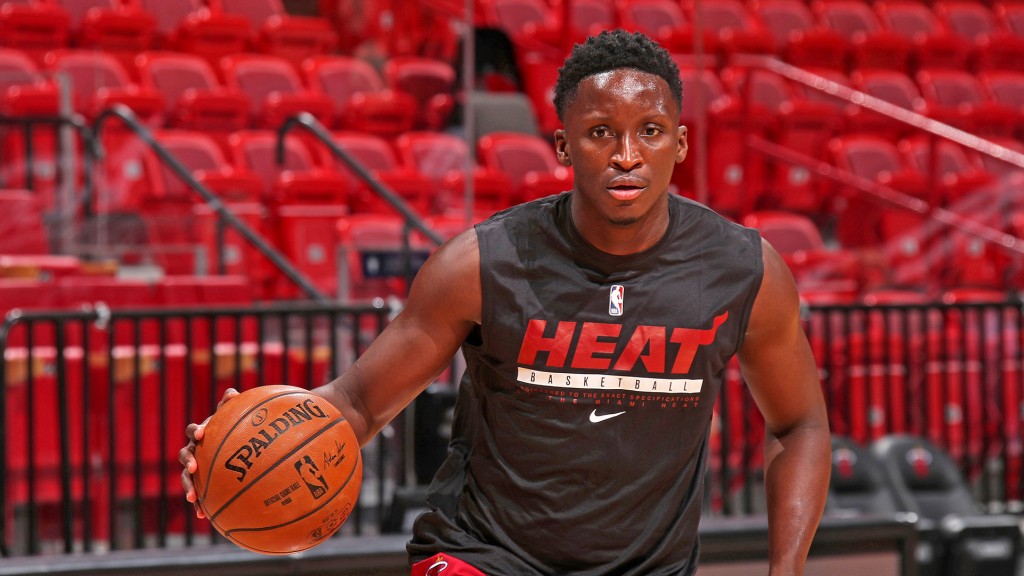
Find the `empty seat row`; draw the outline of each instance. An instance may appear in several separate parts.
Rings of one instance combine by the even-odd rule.
[[[454,104],[455,73],[450,64],[440,61],[415,57],[389,59],[381,74],[365,60],[342,56],[320,56],[304,60],[301,72],[280,56],[256,54],[234,54],[221,58],[216,67],[195,55],[178,52],[144,52],[135,56],[132,67],[126,67],[107,52],[87,50],[57,50],[46,53],[43,67],[37,66],[23,51],[0,48],[0,110],[13,115],[56,113],[55,75],[68,74],[76,111],[91,116],[115,103],[125,104],[155,124],[209,130],[235,130],[251,126],[279,127],[285,118],[302,110],[313,114],[326,125],[393,135],[416,128],[439,129],[447,124]]]
[[[0,45],[24,49],[41,61],[43,54],[53,49],[74,47],[98,49],[116,56],[128,64],[137,52],[155,49],[171,49],[192,52],[213,62],[225,55],[250,50],[276,54],[296,63],[309,56],[331,52],[337,43],[336,33],[324,18],[296,16],[287,13],[281,0],[190,0],[171,2],[156,0],[19,0],[5,3],[0,11]]]
[[[572,3],[569,27],[563,25],[564,10],[542,0],[480,0],[484,23],[505,30],[522,53],[540,53],[560,61],[572,44],[597,31],[619,27],[645,32],[673,52],[709,54],[725,65],[735,53],[776,54],[799,66],[821,66],[845,70],[851,66],[887,67],[911,71],[921,66],[973,67],[977,69],[1005,68],[1021,70],[1020,56],[1024,51],[1024,10],[1014,4],[999,4],[993,7],[967,0],[943,0],[930,4],[899,0],[871,3],[854,0],[823,0],[815,3],[802,0],[715,0],[698,2],[670,0],[631,0],[617,3],[581,0]]]

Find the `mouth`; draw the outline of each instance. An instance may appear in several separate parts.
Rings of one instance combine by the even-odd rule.
[[[611,186],[608,186],[607,189],[614,199],[622,201],[632,200],[638,197],[646,188],[646,186],[639,183],[622,183]]]

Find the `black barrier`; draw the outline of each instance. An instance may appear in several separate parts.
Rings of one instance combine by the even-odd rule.
[[[11,314],[0,330],[4,367],[0,374],[0,427],[4,439],[0,444],[0,549],[4,556],[185,545],[214,540],[207,522],[197,521],[181,492],[176,451],[184,444],[184,426],[210,415],[227,387],[242,390],[266,384],[287,384],[309,388],[325,383],[343,371],[385,326],[392,311],[379,306],[337,306],[294,303],[253,308],[203,308],[112,311],[101,305],[90,311]],[[355,534],[384,514],[384,487],[390,483],[392,450],[379,443],[375,454],[366,454],[368,485],[381,487],[376,498],[367,497],[348,527]]]
[[[291,304],[248,308],[205,308],[110,311],[103,307],[81,312],[14,314],[0,327],[0,349],[6,362],[0,376],[0,418],[4,440],[0,444],[0,551],[6,557],[132,549],[171,549],[201,547],[219,542],[205,521],[197,521],[181,494],[176,451],[184,443],[183,427],[210,414],[227,386],[242,389],[275,382],[313,388],[343,371],[386,324],[392,309],[312,304]],[[805,325],[818,362],[834,431],[865,444],[886,434],[903,433],[924,436],[949,452],[987,511],[1020,511],[1022,488],[1021,451],[1024,390],[1022,313],[1019,301],[978,304],[817,306],[806,309]],[[414,508],[417,491],[439,461],[446,441],[443,420],[451,401],[452,382],[443,381],[421,411],[397,419],[363,452],[367,467],[359,506],[342,530],[341,538],[375,535],[407,525],[403,511],[390,509],[396,493],[402,492],[402,505]],[[731,365],[716,411],[706,485],[705,514],[709,517],[744,517],[764,513],[761,467],[763,424],[735,366]]]

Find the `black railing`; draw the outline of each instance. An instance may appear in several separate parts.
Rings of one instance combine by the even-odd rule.
[[[226,388],[244,389],[274,383],[313,388],[339,375],[386,324],[393,310],[371,306],[331,306],[294,303],[255,308],[179,309],[111,311],[101,304],[89,311],[21,314],[15,310],[0,329],[0,349],[4,356],[4,370],[0,372],[0,422],[4,440],[0,445],[0,551],[3,555],[167,546],[172,538],[190,545],[199,538],[209,541],[208,523],[198,522],[182,498],[177,460],[185,425],[210,415]],[[355,532],[382,515],[385,478],[394,477],[402,462],[391,462],[382,441],[373,455],[367,454],[367,487],[380,486],[375,498],[356,511],[351,525]]]
[[[402,216],[408,227],[417,230],[437,246],[443,242],[443,238],[427,225],[423,220],[397,193],[371,174],[369,170],[348,152],[334,142],[326,128],[311,113],[303,112],[287,119],[278,130],[275,158],[279,168],[285,164],[285,138],[292,129],[300,127],[310,134],[320,143],[325,146],[334,158],[342,162],[365,184]]]
[[[102,111],[93,122],[93,136],[96,142],[100,142],[105,123],[111,118],[116,118],[154,152],[163,164],[167,167],[193,191],[198,194],[207,205],[217,213],[218,233],[222,237],[222,225],[230,226],[265,257],[287,278],[301,288],[308,297],[323,302],[329,299],[312,281],[275,247],[238,217],[234,215],[221,199],[193,176],[191,171],[153,137],[150,131],[126,105],[118,104]],[[218,261],[224,262],[224,258],[222,253]],[[223,241],[218,246],[223,252]]]
[[[101,550],[188,547],[222,542],[204,521],[198,521],[181,494],[177,458],[185,425],[211,414],[226,387],[243,389],[275,382],[313,388],[343,372],[383,328],[394,311],[383,308],[290,304],[250,308],[208,308],[111,311],[102,306],[79,312],[11,314],[0,330],[0,350],[5,360],[0,377],[0,423],[4,441],[0,443],[0,551],[5,557]],[[834,432],[865,443],[890,433],[910,433],[928,438],[951,453],[979,499],[990,511],[1021,511],[1024,498],[1021,433],[1024,428],[1024,313],[1018,299],[1003,302],[956,304],[814,306],[806,309],[805,326],[818,362]],[[757,409],[733,364],[717,405],[706,486],[706,515],[713,517],[736,517],[764,513],[761,470],[764,430]],[[398,489],[422,485],[421,462],[432,451],[410,432],[438,428],[439,412],[416,411],[418,422],[400,417],[363,451],[367,466],[359,506],[341,531],[348,536],[368,536],[395,530],[391,505]],[[453,391],[452,369],[439,384]]]

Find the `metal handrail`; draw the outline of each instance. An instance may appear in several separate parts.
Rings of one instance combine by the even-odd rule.
[[[278,131],[276,151],[276,163],[283,167],[285,150],[285,137],[292,128],[298,126],[303,128],[325,145],[335,158],[340,160],[363,181],[369,186],[391,206],[402,215],[407,225],[417,230],[435,244],[440,245],[445,241],[439,234],[426,225],[422,218],[399,196],[392,190],[373,176],[363,165],[335,143],[326,128],[310,113],[303,112],[286,119]]]
[[[863,92],[854,89],[790,64],[771,56],[757,55],[737,55],[734,62],[738,66],[764,69],[811,88],[888,117],[900,123],[911,126],[938,137],[955,142],[985,155],[995,158],[1024,169],[1024,154],[1010,149],[910,110],[905,109]]]
[[[1024,254],[1024,239],[959,214],[866,178],[850,173],[824,161],[779,145],[755,134],[749,134],[746,141],[748,147],[762,154],[809,170],[821,177],[854,187],[878,201],[928,217],[935,221],[958,229],[1014,253]],[[737,66],[767,71],[890,118],[897,122],[914,127],[931,135],[955,142],[978,152],[1024,169],[1024,154],[859,91],[770,56],[756,55],[736,55],[735,62]]]
[[[316,301],[325,302],[330,301],[329,297],[319,290],[305,274],[298,269],[274,247],[244,222],[233,214],[218,197],[203,184],[194,178],[187,168],[161,144],[157,142],[148,128],[140,122],[132,110],[123,104],[117,104],[100,113],[94,121],[93,136],[96,140],[97,148],[102,155],[99,143],[99,139],[103,125],[108,118],[115,117],[133,131],[159,158],[168,167],[191,189],[200,195],[203,199],[217,214],[221,222],[225,223],[241,235],[275,265],[281,272],[302,289],[305,294]]]

